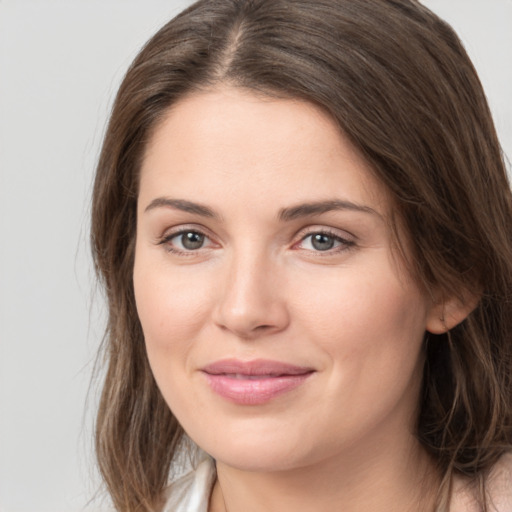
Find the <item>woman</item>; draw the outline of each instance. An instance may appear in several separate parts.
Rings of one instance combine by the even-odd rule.
[[[108,293],[109,309],[106,349],[108,368],[97,424],[97,452],[102,472],[117,510],[126,511],[394,510],[405,511],[511,510],[512,376],[512,200],[499,145],[482,89],[471,63],[451,28],[414,0],[211,0],[197,2],[160,30],[141,51],[121,84],[106,135],[94,187],[92,237],[95,265]],[[186,453],[191,453],[192,469],[181,468]]]

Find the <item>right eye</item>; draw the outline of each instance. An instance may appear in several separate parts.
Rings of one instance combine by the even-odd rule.
[[[170,252],[181,253],[189,253],[208,247],[212,242],[205,234],[195,230],[181,230],[181,231],[170,234],[163,238],[160,243],[167,246],[166,247]]]

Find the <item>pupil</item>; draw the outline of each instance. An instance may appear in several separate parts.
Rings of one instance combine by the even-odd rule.
[[[315,234],[312,238],[312,244],[314,248],[320,251],[330,250],[334,245],[334,240],[331,236],[323,234]]]
[[[200,248],[203,244],[204,240],[204,236],[198,233],[193,232],[189,232],[182,235],[182,242],[183,246],[187,249],[192,250]]]

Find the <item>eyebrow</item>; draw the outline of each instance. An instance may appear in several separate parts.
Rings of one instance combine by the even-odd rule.
[[[326,201],[307,203],[297,205],[292,207],[281,209],[279,213],[279,219],[283,221],[289,221],[304,217],[322,214],[333,211],[347,210],[365,213],[382,217],[382,215],[372,208],[367,206],[361,205],[345,200],[330,200]]]
[[[165,197],[158,197],[150,202],[144,211],[147,212],[157,208],[164,207],[171,208],[205,217],[214,218],[219,218],[219,216],[210,208],[204,205],[197,203],[181,199],[173,199]]]
[[[382,217],[380,213],[370,207],[343,200],[328,200],[317,202],[305,203],[294,206],[281,209],[278,215],[279,220],[286,222],[309,216],[317,215],[333,211],[346,210],[360,212],[377,216]],[[147,212],[162,207],[171,208],[209,218],[220,219],[220,216],[212,209],[204,205],[186,200],[180,199],[174,199],[166,197],[158,197],[150,202],[144,211]]]

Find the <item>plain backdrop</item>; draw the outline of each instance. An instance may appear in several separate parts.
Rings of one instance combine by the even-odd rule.
[[[89,259],[88,222],[92,177],[110,105],[123,74],[143,42],[166,21],[191,2],[181,0],[0,0],[0,512],[55,512],[98,511],[107,509],[97,493],[99,482],[92,457],[92,423],[98,388],[90,385],[95,355],[102,335],[104,315],[101,293],[95,292],[95,283]],[[512,0],[425,0],[425,4],[451,23],[461,36],[479,72],[496,120],[501,143],[509,157],[512,153]]]

